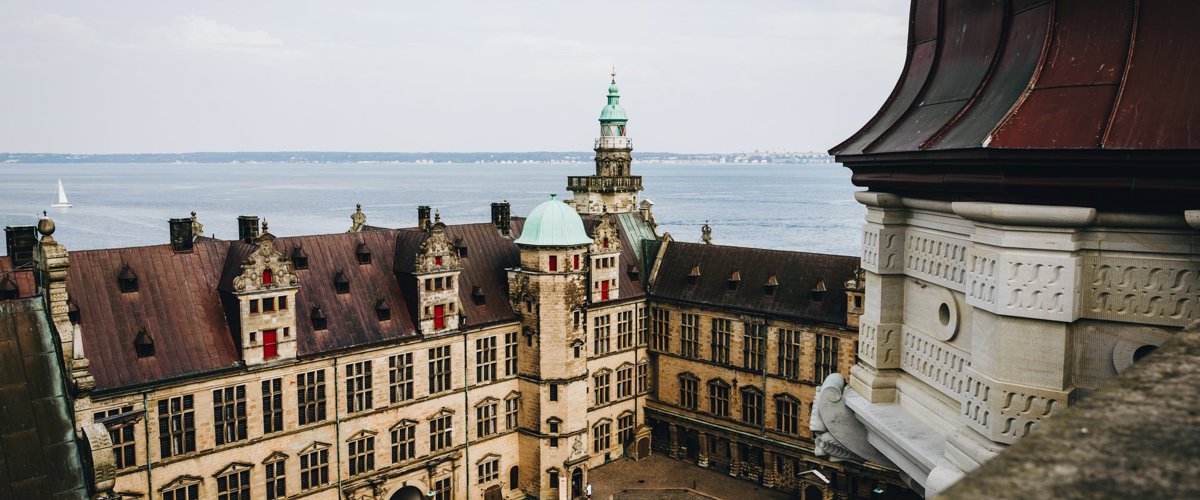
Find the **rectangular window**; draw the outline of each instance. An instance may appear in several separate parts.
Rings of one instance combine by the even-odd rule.
[[[632,381],[634,368],[631,364],[623,367],[619,367],[617,371],[617,398],[619,399],[628,397],[632,395]]]
[[[837,337],[822,335],[816,335],[815,369],[814,372],[815,377],[814,382],[822,383],[829,375],[838,371],[837,361],[839,346],[839,340]]]
[[[275,312],[275,298],[273,297],[262,298],[262,312]]]
[[[600,405],[608,403],[610,400],[609,383],[610,385],[610,372],[605,371],[596,374],[593,376],[594,384],[593,389],[595,405]]]
[[[558,401],[558,385],[555,383],[551,383],[549,387],[549,400],[553,402]]]
[[[651,348],[659,351],[666,352],[670,352],[670,336],[669,311],[658,308],[651,308],[652,329],[651,338]]]
[[[694,358],[698,358],[699,316],[693,314],[681,313],[680,316],[681,349],[680,353],[682,357]]]
[[[319,449],[300,455],[301,479],[301,489],[306,490],[318,487],[329,483],[328,464],[328,449]]]
[[[496,336],[482,338],[476,339],[475,343],[476,357],[476,383],[479,384],[490,382],[496,379],[497,366],[496,357]]]
[[[430,452],[433,453],[452,446],[452,434],[451,436],[452,423],[450,414],[446,414],[429,421],[430,445]]]
[[[601,283],[601,287],[600,300],[604,301],[609,300],[610,281],[606,280]]]
[[[429,393],[433,394],[449,390],[451,387],[451,374],[450,355],[451,347],[448,345],[428,349],[429,365],[429,370],[428,374],[429,382]]]
[[[264,359],[270,359],[278,357],[277,331],[276,328],[262,331],[263,355]]]
[[[549,440],[549,447],[554,448],[558,448],[558,439],[557,435],[559,432],[559,423],[556,421],[551,421],[547,423],[549,428],[548,433],[552,435]]]
[[[370,360],[345,364],[346,409],[348,413],[353,413],[368,410],[373,407],[372,369]]]
[[[249,469],[236,471],[217,477],[217,484],[218,500],[249,500],[251,496],[249,480]]]
[[[278,299],[278,310],[284,310],[288,309],[288,296],[279,296]]]
[[[506,406],[505,420],[506,430],[513,430],[517,428],[518,424],[518,415],[520,403],[520,399],[516,397],[510,397],[504,401]]]
[[[233,442],[247,438],[247,420],[245,384],[231,387],[213,391],[214,421],[214,429],[216,445],[221,445],[226,443]]]
[[[137,466],[135,447],[135,422],[128,422],[119,427],[109,430],[110,439],[113,445],[112,449],[116,460],[115,465],[117,470]],[[132,405],[127,405],[122,407],[94,413],[94,420],[99,420],[110,417],[134,412]]]
[[[445,305],[435,305],[434,308],[434,324],[433,326],[435,330],[439,330],[445,328]]]
[[[433,490],[434,494],[432,500],[453,500],[452,481],[452,476],[447,476],[449,477],[435,481]]]
[[[478,466],[478,483],[481,484],[496,480],[499,476],[499,458],[494,458],[480,463]]]
[[[276,500],[286,497],[286,460],[281,459],[271,462],[265,463],[266,479],[265,488],[268,500]]]
[[[743,359],[745,369],[756,371],[760,371],[765,369],[766,342],[766,324],[759,324],[745,323],[744,328]]]
[[[577,254],[573,256],[573,269],[575,270],[579,270],[580,266],[580,256]]]
[[[687,409],[697,410],[698,388],[698,380],[690,377],[681,376],[679,384],[680,389],[679,402],[680,406]]]
[[[367,435],[358,439],[352,440],[348,443],[349,451],[349,475],[354,476],[373,470],[375,466],[374,459],[374,436]]]
[[[283,422],[282,387],[281,378],[276,378],[272,379],[261,381],[262,396],[262,401],[263,423],[264,434],[269,434],[283,430]]]
[[[297,400],[299,424],[303,425],[326,420],[326,396],[325,369],[302,373],[297,375]]]
[[[389,362],[389,387],[390,403],[394,404],[400,402],[412,400],[414,396],[413,371],[412,353],[402,353],[388,358]]]
[[[778,357],[779,373],[780,376],[791,379],[800,379],[801,338],[800,331],[785,329],[778,329],[779,349]]]
[[[162,496],[162,500],[200,500],[198,483],[194,483],[163,491]]]
[[[618,445],[623,446],[631,442],[634,436],[635,416],[633,413],[627,413],[618,417]]]
[[[392,463],[397,463],[409,460],[415,458],[415,424],[405,424],[392,429],[391,434],[392,449],[391,447]]]
[[[505,376],[513,376],[518,374],[518,333],[514,331],[505,334]]]
[[[642,307],[638,307],[636,310],[636,336],[638,345],[646,345],[648,342],[648,332],[646,320],[646,308]]]
[[[497,431],[497,404],[494,402],[485,404],[476,407],[477,415],[476,424],[477,422],[477,437],[481,438],[495,434]]]
[[[637,369],[637,385],[638,393],[645,393],[650,391],[650,377],[649,362],[643,362],[638,364]]]
[[[611,448],[611,423],[607,421],[603,421],[593,426],[593,451],[596,453],[600,453]]]
[[[748,424],[758,426],[763,424],[763,395],[755,390],[744,390],[741,392],[742,406],[742,421]]]
[[[553,256],[549,256],[548,269],[551,272],[557,272],[557,256]]]
[[[259,313],[259,303],[258,299],[249,299],[249,311],[251,314],[255,314]]]
[[[594,350],[593,354],[598,356],[609,353],[611,347],[610,342],[610,328],[609,323],[610,319],[610,315],[603,315],[594,317],[594,327],[593,331],[594,339]]]
[[[633,343],[633,311],[624,311],[618,313],[617,326],[617,349],[626,349],[632,347]]]
[[[794,435],[798,433],[798,420],[799,406],[797,402],[788,398],[778,397],[775,399],[776,419],[776,430],[782,433]]]
[[[730,387],[722,383],[714,381],[709,383],[709,387],[710,413],[719,417],[729,417],[729,409]]]
[[[730,353],[731,321],[728,319],[714,318],[712,321],[712,338],[711,342],[712,350],[712,361],[722,364],[729,364],[730,360]]]

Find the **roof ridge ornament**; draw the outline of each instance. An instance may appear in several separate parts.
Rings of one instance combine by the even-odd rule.
[[[356,204],[356,211],[351,216],[352,225],[347,232],[350,233],[361,232],[365,225],[366,219],[366,215],[362,210],[362,204]]]

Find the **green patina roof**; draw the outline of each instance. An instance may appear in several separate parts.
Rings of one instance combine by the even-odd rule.
[[[614,78],[608,90],[608,104],[603,108],[599,119],[601,123],[623,123],[628,120],[624,109],[619,103],[619,91]]]
[[[581,218],[573,208],[558,200],[552,195],[551,199],[540,204],[531,211],[525,222],[520,237],[514,242],[519,245],[540,246],[552,246],[557,247],[586,245],[592,243],[592,239],[587,235]]]

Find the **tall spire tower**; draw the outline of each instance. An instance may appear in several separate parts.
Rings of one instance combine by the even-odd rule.
[[[615,82],[615,67],[608,90],[607,103],[603,108],[599,118],[601,133],[594,143],[596,171],[593,176],[573,176],[568,178],[568,189],[574,193],[574,206],[579,214],[593,214],[633,212],[637,210],[637,197],[642,188],[641,177],[630,175],[632,142],[627,135],[626,124],[628,120],[624,109],[620,104],[619,89]]]

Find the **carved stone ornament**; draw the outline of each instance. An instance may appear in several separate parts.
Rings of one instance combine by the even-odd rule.
[[[295,286],[298,282],[297,276],[292,269],[290,261],[274,248],[275,237],[270,233],[266,231],[267,226],[265,222],[263,226],[264,232],[256,239],[257,247],[243,262],[241,275],[234,278],[233,284],[236,292],[248,292],[274,288]],[[269,284],[263,285],[264,271],[269,269],[271,278]]]
[[[577,434],[574,438],[572,445],[572,449],[570,454],[567,460],[574,460],[580,458],[584,456],[584,445],[583,441],[582,434]]]
[[[88,440],[93,468],[95,489],[99,497],[104,497],[104,494],[111,495],[115,486],[116,472],[116,461],[109,432],[105,425],[98,423],[93,423],[83,429],[83,433]]]
[[[197,214],[194,210],[191,213],[191,224],[192,228],[193,240],[196,240],[203,236],[204,225],[197,220]]]
[[[356,204],[356,211],[351,216],[352,224],[347,233],[361,232],[366,222],[366,214],[362,211],[361,204]]]
[[[462,269],[457,249],[445,234],[445,224],[439,221],[431,225],[429,237],[422,244],[415,258],[414,268],[416,273],[427,273],[443,271],[457,271]]]
[[[589,252],[594,254],[599,253],[615,253],[621,251],[621,242],[618,234],[607,213],[605,213],[600,222],[593,231],[593,242],[590,247]]]
[[[828,376],[817,392],[810,418],[810,429],[814,436],[814,454],[818,456],[828,456],[832,462],[845,461],[860,462],[867,461],[890,466],[891,462],[869,443],[867,430],[846,405],[843,396],[845,381],[841,374],[835,373]]]

